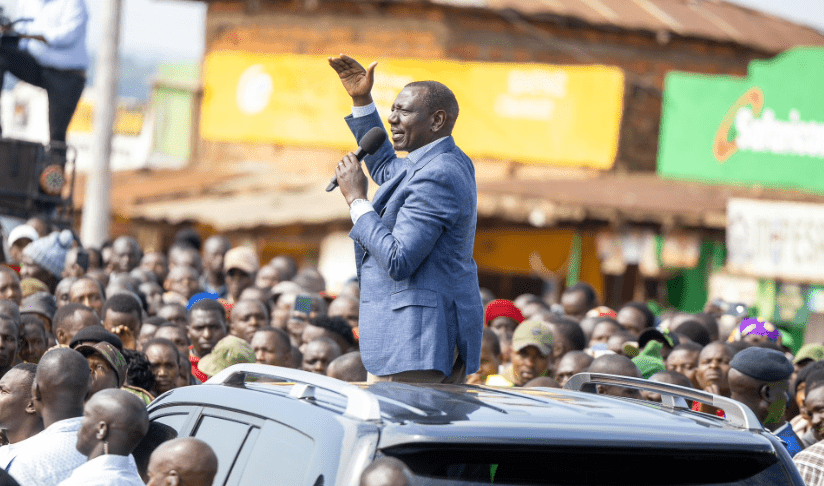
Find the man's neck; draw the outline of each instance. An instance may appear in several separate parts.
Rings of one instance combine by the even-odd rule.
[[[35,420],[29,420],[19,424],[14,424],[7,429],[6,434],[10,444],[14,444],[26,439],[41,432],[44,428],[42,420],[38,418]]]
[[[225,277],[221,272],[217,272],[207,271],[205,274],[206,280],[209,285],[214,288],[222,287],[225,283]]]
[[[50,411],[48,410],[43,410],[42,415],[44,428],[47,428],[57,422],[64,420],[83,416],[83,407],[82,405],[78,408]]]

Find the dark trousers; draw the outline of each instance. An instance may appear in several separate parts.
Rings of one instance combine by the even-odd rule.
[[[84,70],[65,70],[42,66],[31,54],[12,45],[0,45],[0,90],[2,90],[4,72],[9,72],[22,81],[46,90],[48,99],[50,140],[54,141],[65,142],[67,130],[82,93],[86,80]]]

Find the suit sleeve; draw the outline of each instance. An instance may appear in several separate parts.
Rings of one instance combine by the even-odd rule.
[[[408,187],[410,192],[399,211],[393,230],[390,232],[377,213],[371,212],[362,216],[353,227],[350,236],[362,246],[390,276],[393,280],[398,281],[408,278],[414,273],[431,252],[443,232],[454,224],[460,216],[460,201],[453,183],[455,179],[442,170],[422,170],[412,178]]]
[[[391,143],[390,144],[388,137],[375,154],[366,156],[364,160],[371,178],[376,184],[381,185],[393,177],[402,163],[396,155]],[[376,111],[366,116],[356,118],[350,115],[345,118],[345,119],[358,143],[369,130],[375,127],[379,127],[383,129],[383,125],[377,112]]]

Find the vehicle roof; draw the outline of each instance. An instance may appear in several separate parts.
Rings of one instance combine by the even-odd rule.
[[[655,403],[560,389],[532,388],[495,388],[482,386],[418,385],[395,383],[358,384],[379,401],[382,431],[379,447],[384,448],[411,442],[508,443],[524,443],[524,438],[535,444],[627,446],[629,439],[635,447],[651,447],[721,449],[740,449],[769,452],[773,450],[771,442],[760,434],[737,427],[718,417],[686,410],[675,410]],[[208,384],[176,389],[160,397],[150,406],[150,410],[177,403],[208,404],[221,408],[240,409],[252,414],[274,419],[278,403],[289,398],[292,383],[246,383],[244,387]],[[319,389],[311,403],[338,415],[346,408],[346,398]]]

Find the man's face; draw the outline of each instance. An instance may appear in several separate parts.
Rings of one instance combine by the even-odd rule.
[[[168,269],[165,256],[158,252],[151,252],[146,254],[141,261],[140,267],[146,270],[153,272],[156,277],[158,282],[162,282],[165,280],[168,273]]]
[[[189,337],[192,343],[194,351],[197,357],[202,357],[210,353],[214,347],[226,334],[225,322],[217,311],[212,311],[197,309],[191,312],[191,319],[189,325]]]
[[[489,327],[495,334],[499,336],[499,339],[506,334],[511,335],[514,331],[518,325],[518,322],[511,318],[503,316],[500,316],[495,318],[489,323]]]
[[[24,255],[22,262],[23,264],[20,273],[21,279],[28,278],[33,278],[39,280],[44,283],[48,284],[52,277],[51,273],[47,270],[34,262],[30,257]]]
[[[0,369],[5,369],[12,366],[17,356],[19,337],[19,332],[17,326],[11,321],[4,319],[0,319]]]
[[[251,341],[251,346],[255,354],[257,363],[275,366],[288,367],[291,361],[291,346],[283,346],[279,339],[271,332],[256,332]]]
[[[154,325],[149,323],[143,323],[140,329],[139,334],[137,338],[137,346],[138,350],[142,351],[146,343],[153,338],[158,328]]]
[[[314,341],[305,348],[302,365],[302,370],[325,375],[329,364],[338,356],[332,346],[328,343],[324,341]]]
[[[237,268],[231,268],[226,273],[226,277],[225,277],[227,289],[227,293],[232,299],[237,300],[244,289],[253,285],[255,278],[255,276]]]
[[[729,352],[724,345],[711,343],[702,350],[699,356],[698,367],[696,371],[696,379],[701,389],[705,390],[709,389],[718,390],[713,393],[718,393],[728,396],[730,388],[728,378],[731,357]]]
[[[618,312],[616,320],[627,330],[637,336],[641,334],[645,330],[646,318],[642,312],[632,307],[624,307]]]
[[[145,296],[148,308],[147,313],[151,316],[156,315],[158,311],[163,304],[163,292],[161,287],[155,283],[147,282],[149,283],[144,283],[139,286],[139,291]]]
[[[182,296],[187,300],[197,293],[200,287],[198,280],[196,271],[190,267],[183,267],[179,266],[171,270],[167,278],[167,289]]]
[[[497,374],[499,370],[498,369],[500,365],[500,357],[494,354],[490,345],[483,343],[481,350],[481,360],[479,372],[484,380],[489,376]]]
[[[10,263],[18,263],[22,262],[23,256],[23,250],[32,240],[28,238],[21,238],[17,240],[11,245],[9,249],[10,257]]]
[[[23,418],[27,412],[27,406],[30,410],[29,413],[33,412],[33,405],[31,402],[31,388],[26,386],[25,382],[27,377],[27,373],[18,369],[14,369],[8,371],[0,380],[0,428],[7,428],[11,424],[17,422]]]
[[[351,299],[339,297],[330,304],[328,310],[328,317],[342,317],[348,321],[350,327],[357,328],[359,324],[359,303]]]
[[[107,361],[98,355],[94,354],[86,358],[88,362],[91,373],[91,381],[89,393],[89,397],[101,390],[118,388],[118,378],[116,373]]]
[[[71,303],[70,296],[70,290],[72,282],[69,280],[64,279],[59,282],[57,286],[55,291],[55,295],[56,305],[58,309],[63,306],[67,304]]]
[[[556,369],[555,378],[562,388],[572,376],[584,371],[587,367],[586,362],[582,359],[576,359],[575,355],[567,355],[569,356],[562,357],[558,364]]]
[[[303,345],[303,333],[308,325],[309,325],[308,320],[299,316],[294,316],[287,321],[286,330],[290,337],[292,346],[299,348]]]
[[[165,326],[160,328],[155,332],[154,337],[167,339],[173,342],[178,349],[181,356],[188,356],[189,352],[189,342],[187,333],[182,329],[178,327]]]
[[[824,387],[816,387],[805,397],[804,404],[804,416],[809,422],[817,441],[824,439]],[[0,386],[2,386],[2,380],[0,380]]]
[[[599,322],[595,327],[592,334],[589,345],[591,347],[595,344],[599,344],[601,343],[606,344],[612,336],[620,330],[615,325],[610,322]]]
[[[88,311],[78,310],[70,316],[66,318],[61,328],[55,330],[59,344],[68,345],[76,333],[85,328],[94,325],[99,325],[102,323],[95,313]]]
[[[113,245],[112,263],[115,272],[123,272],[127,273],[138,266],[139,262],[139,250],[133,243],[128,240],[122,239],[117,239]]]
[[[233,335],[250,342],[256,331],[268,324],[265,310],[261,302],[246,300],[237,303],[233,308],[231,314],[231,330]]]
[[[45,334],[36,325],[24,325],[22,333],[22,344],[19,353],[20,358],[29,363],[38,363],[40,359],[45,352],[47,346]]]
[[[292,293],[283,293],[278,299],[272,317],[272,327],[274,327],[286,330],[287,322],[292,312],[298,294]]]
[[[254,286],[261,288],[270,289],[280,281],[278,277],[278,273],[276,269],[270,266],[264,266],[260,268],[257,274]]]
[[[512,353],[512,365],[515,378],[521,381],[517,384],[522,385],[532,379],[543,375],[548,369],[550,357],[543,355],[537,347],[529,345],[518,351]]]
[[[426,89],[421,87],[407,87],[400,92],[392,106],[388,121],[390,126],[391,138],[395,150],[410,152],[424,146],[433,141],[435,134],[432,130],[433,120],[432,114],[426,106],[424,100]]]
[[[204,246],[203,259],[203,265],[205,270],[214,274],[223,274],[224,258],[226,253],[230,247],[220,240],[209,239]]]
[[[98,285],[93,281],[89,279],[83,279],[74,283],[70,288],[69,296],[72,303],[80,303],[95,310],[100,315],[104,303],[102,294]]]
[[[669,371],[674,371],[683,374],[692,382],[694,387],[699,388],[696,378],[696,373],[697,369],[699,352],[685,349],[680,349],[670,353],[666,360],[666,369]]]
[[[170,347],[156,344],[148,347],[144,352],[149,362],[156,382],[155,389],[160,395],[175,387],[175,382],[179,374],[179,363],[176,355]]]
[[[184,307],[176,305],[166,305],[159,310],[157,315],[163,318],[181,328],[186,328],[188,324],[188,318]]]
[[[7,300],[14,302],[19,306],[22,301],[22,292],[19,279],[16,275],[14,275],[9,271],[0,271],[0,299]]]

